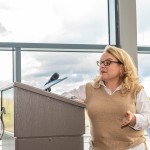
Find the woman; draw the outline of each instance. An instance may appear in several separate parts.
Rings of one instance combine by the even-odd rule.
[[[85,103],[87,112],[90,119],[91,133],[90,150],[147,150],[144,134],[144,130],[150,127],[150,104],[147,97],[145,92],[142,86],[139,82],[136,68],[131,58],[127,52],[122,49],[115,47],[107,45],[99,61],[96,62],[99,68],[100,75],[92,82],[85,85],[80,86],[79,88],[63,94],[65,96],[72,98],[76,97],[77,99],[81,100]]]

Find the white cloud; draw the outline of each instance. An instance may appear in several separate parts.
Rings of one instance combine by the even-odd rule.
[[[85,83],[87,81],[91,81],[95,77],[98,72],[98,67],[96,66],[96,62],[99,58],[101,54],[97,53],[46,53],[42,53],[36,52],[38,53],[32,53],[26,52],[22,54],[22,66],[26,66],[26,68],[22,67],[23,82],[37,87],[41,87],[48,81],[50,77],[53,73],[57,72],[60,74],[60,78],[67,77],[69,78],[58,85],[54,87],[56,93],[57,92],[63,91],[66,89],[74,88],[78,85]],[[59,87],[63,87],[63,89],[61,88]]]
[[[107,3],[105,0],[101,1],[97,0],[93,1],[89,0],[62,0],[64,1],[58,0],[20,0],[22,1],[16,0],[10,0],[6,1],[2,0],[0,3],[3,7],[0,11],[1,24],[7,29],[9,34],[5,36],[0,35],[1,41],[22,42],[51,42],[49,43],[55,42],[60,43],[58,42],[69,43],[67,42],[73,43],[77,43],[75,42],[82,43],[82,42],[91,43],[93,42],[98,43],[103,42],[102,37],[105,36],[100,33],[102,32],[107,36]],[[99,11],[103,12],[103,15],[99,15]],[[99,42],[98,39],[102,39]]]

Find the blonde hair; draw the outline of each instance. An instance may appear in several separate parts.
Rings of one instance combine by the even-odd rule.
[[[121,76],[121,81],[122,79],[121,83],[122,87],[121,92],[122,95],[126,95],[129,92],[133,93],[134,96],[136,96],[136,94],[140,91],[142,87],[140,83],[139,82],[138,74],[137,72],[137,68],[135,66],[134,62],[129,54],[124,50],[120,48],[118,48],[114,46],[106,46],[104,50],[104,52],[106,52],[110,54],[117,59],[117,60],[123,64],[124,68],[123,74]],[[98,76],[94,79],[93,87],[98,88],[99,86],[99,82],[101,81],[101,77],[100,75]]]

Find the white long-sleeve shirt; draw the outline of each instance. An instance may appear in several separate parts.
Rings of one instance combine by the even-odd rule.
[[[142,90],[137,94],[136,103],[136,115],[135,113],[136,119],[136,123],[134,127],[131,128],[134,128],[136,130],[144,130],[148,128],[150,128],[150,101],[149,101],[145,91],[144,89],[140,89]],[[68,97],[69,98],[76,98],[84,102],[84,101],[86,98],[86,85],[80,85],[78,89],[74,89],[69,92],[66,92],[61,95]],[[115,91],[112,93],[110,89],[105,86],[103,82],[100,82],[101,85],[105,87],[104,88],[108,94],[112,95],[112,94],[116,92],[116,91],[121,89],[121,86],[117,87]],[[133,148],[129,149],[130,150],[145,150],[145,146],[144,143],[141,144]]]

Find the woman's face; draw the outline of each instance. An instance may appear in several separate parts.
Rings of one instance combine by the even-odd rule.
[[[120,75],[122,74],[123,70],[123,65],[119,63],[117,59],[113,56],[110,54],[106,52],[104,52],[101,57],[100,60],[100,66],[99,70],[100,68],[101,79],[105,82],[113,81],[118,82],[120,79]]]

